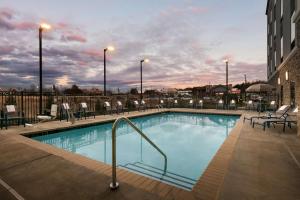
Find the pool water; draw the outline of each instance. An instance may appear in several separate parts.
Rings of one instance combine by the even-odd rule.
[[[159,114],[136,118],[132,119],[133,123],[145,133],[149,139],[153,141],[167,156],[167,173],[163,173],[164,164],[164,160],[161,154],[128,125],[122,122],[117,130],[117,165],[137,173],[154,178],[185,189],[191,189],[196,182],[200,177],[215,154],[223,142],[227,138],[239,117],[240,116],[218,115],[195,114],[187,113],[163,113]],[[73,129],[57,133],[35,137],[33,139],[94,159],[111,165],[111,135],[112,123],[108,123],[90,127],[77,129]]]

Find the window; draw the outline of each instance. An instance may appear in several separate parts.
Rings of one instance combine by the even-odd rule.
[[[291,48],[292,50],[295,46],[295,39],[296,31],[295,22],[293,20],[295,13],[295,11],[294,11],[291,17]]]
[[[276,70],[277,62],[277,54],[275,49],[274,54],[274,62],[275,68]]]
[[[280,0],[281,13],[281,17],[283,17],[283,9],[284,11],[283,5],[283,1],[285,0]]]
[[[274,37],[276,37],[276,19],[274,22]]]
[[[284,53],[284,47],[283,44],[284,46],[283,41],[283,37],[281,37],[281,63],[283,61]]]

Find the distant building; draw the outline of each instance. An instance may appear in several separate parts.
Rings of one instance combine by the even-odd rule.
[[[300,94],[300,18],[300,0],[268,0],[266,9],[267,21],[267,28],[268,32],[267,39],[267,64],[267,74],[269,83],[273,85],[277,88],[277,101],[279,105],[286,104],[299,104]]]

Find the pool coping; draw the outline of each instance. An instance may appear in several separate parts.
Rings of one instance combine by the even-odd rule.
[[[221,115],[231,115],[242,116],[238,120],[228,136],[218,150],[191,191],[184,190],[168,184],[119,168],[117,170],[117,179],[123,182],[125,182],[135,187],[157,194],[162,197],[166,197],[168,195],[175,196],[180,194],[189,196],[193,199],[216,199],[218,196],[224,180],[235,145],[240,134],[241,129],[243,125],[242,120],[243,113],[235,111],[222,111],[216,112],[216,110],[206,110],[184,109],[164,109],[160,111],[155,110],[154,112],[140,112],[129,117],[129,118],[133,118],[158,114],[166,112],[196,113],[200,114]],[[111,166],[100,161],[96,161],[92,159],[46,144],[28,138],[28,136],[35,134],[39,134],[46,131],[48,130],[35,130],[36,131],[27,131],[15,134],[15,138],[20,142],[25,143],[36,148],[61,157],[68,160],[111,177]],[[71,128],[79,128],[113,122],[118,116],[114,116],[110,119],[106,119],[94,122],[71,126]],[[69,127],[62,127],[53,129],[49,129],[48,132],[55,131],[61,131],[70,129],[70,125]],[[159,190],[153,190],[154,185],[158,185]]]

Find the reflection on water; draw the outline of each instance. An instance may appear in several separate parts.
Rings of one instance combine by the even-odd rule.
[[[196,179],[200,176],[210,160],[229,133],[235,124],[238,117],[236,116],[210,115],[182,113],[166,113],[133,119],[133,122],[156,144],[167,154],[168,160],[168,170]],[[51,145],[107,163],[111,164],[111,133],[112,123],[78,129],[71,130],[49,135],[35,137],[35,139]],[[163,160],[160,154],[139,135],[134,132],[132,128],[125,123],[121,123],[117,131],[117,160],[118,164],[122,165],[135,162],[143,162],[157,167],[162,168],[163,164]]]

